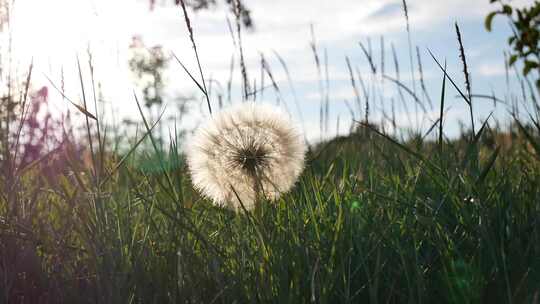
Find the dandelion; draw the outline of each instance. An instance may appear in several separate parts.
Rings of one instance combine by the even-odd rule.
[[[244,103],[222,111],[200,127],[195,133],[190,146],[187,151],[187,161],[194,186],[204,195],[213,200],[216,204],[238,210],[242,203],[246,209],[253,209],[258,202],[264,198],[274,200],[293,186],[303,169],[305,152],[306,148],[301,135],[283,112],[270,106]]]

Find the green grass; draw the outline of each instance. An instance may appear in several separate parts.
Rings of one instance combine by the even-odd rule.
[[[538,297],[540,277],[540,161],[523,134],[516,131],[510,145],[501,143],[511,135],[486,128],[475,144],[467,136],[440,145],[417,138],[404,142],[389,139],[366,127],[359,127],[353,135],[336,139],[321,145],[310,152],[306,170],[294,190],[276,202],[265,204],[260,216],[233,212],[216,207],[193,192],[182,158],[174,141],[168,153],[132,153],[100,187],[93,172],[72,158],[69,173],[49,178],[40,174],[38,169],[29,170],[17,180],[12,198],[18,205],[10,205],[2,195],[2,289],[4,302],[35,296],[44,301],[118,303],[165,303],[169,302],[220,303],[272,302],[279,303],[317,303],[394,302],[429,303],[500,302],[531,303]],[[112,172],[119,160],[105,155],[101,172]],[[21,275],[30,264],[32,269]]]
[[[481,122],[474,131],[466,130],[455,140],[444,136],[444,100],[447,81],[453,85],[470,107],[471,122],[475,122],[470,92],[462,93],[440,64],[443,76],[439,119],[427,133],[411,132],[404,139],[388,135],[379,125],[356,122],[350,135],[318,144],[308,152],[305,171],[292,191],[275,202],[264,202],[259,213],[235,212],[215,206],[193,190],[180,146],[184,144],[182,135],[172,134],[169,147],[162,148],[153,126],[145,118],[140,107],[145,132],[130,139],[131,148],[119,149],[118,134],[113,134],[85,107],[94,101],[87,100],[77,109],[86,114],[84,139],[66,144],[30,163],[17,163],[16,153],[7,135],[21,121],[9,116],[0,123],[0,303],[449,303],[537,303],[540,296],[540,130],[538,116],[531,115],[529,121],[514,119],[511,128],[494,127],[491,119]],[[321,124],[327,123],[328,104],[321,93]],[[352,84],[361,110],[361,102],[351,64],[347,58]],[[408,88],[407,99],[418,104],[425,100]],[[209,108],[211,102],[204,83],[200,84],[190,75],[204,95]],[[395,79],[403,103],[405,86]],[[372,80],[384,78],[373,69]],[[81,146],[89,146],[90,154],[81,153]],[[366,95],[366,122],[370,102]],[[319,56],[313,41],[314,57]]]

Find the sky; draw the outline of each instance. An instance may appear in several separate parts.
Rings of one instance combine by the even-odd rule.
[[[407,0],[413,56],[413,70],[411,74],[408,38],[401,0],[272,0],[253,0],[245,2],[251,12],[256,27],[242,32],[243,53],[250,82],[261,83],[260,61],[263,54],[280,92],[268,87],[258,101],[277,104],[291,115],[311,141],[348,132],[352,120],[351,107],[357,120],[361,118],[364,105],[356,108],[355,97],[345,57],[349,60],[359,86],[358,73],[367,84],[370,97],[370,120],[381,121],[383,112],[392,113],[392,98],[398,127],[427,129],[438,116],[442,74],[429,54],[428,49],[442,62],[446,61],[449,74],[463,90],[464,83],[455,28],[456,21],[460,27],[470,72],[473,94],[494,94],[503,100],[520,89],[513,75],[506,81],[503,53],[510,30],[505,18],[495,18],[492,32],[485,32],[484,17],[497,7],[486,0]],[[11,27],[14,59],[11,68],[26,71],[30,62],[34,62],[32,87],[51,86],[49,79],[58,87],[62,86],[70,100],[81,103],[82,97],[77,67],[77,57],[81,63],[84,83],[88,92],[91,84],[88,66],[88,53],[92,55],[95,77],[103,97],[98,106],[102,119],[118,124],[123,118],[138,119],[138,113],[132,91],[140,94],[135,79],[128,68],[129,46],[134,35],[140,35],[147,46],[162,45],[167,54],[175,54],[195,76],[199,76],[195,59],[181,9],[161,1],[151,12],[147,0],[50,0],[17,0],[13,10]],[[216,112],[218,107],[217,94],[226,95],[225,88],[231,73],[231,57],[238,65],[239,55],[226,21],[235,19],[226,7],[220,6],[207,11],[189,12],[205,79],[214,79],[212,104]],[[166,115],[176,117],[178,125],[191,129],[208,117],[206,104],[192,81],[176,62],[170,61],[166,76]],[[377,69],[382,71],[380,37],[384,37],[384,73],[396,79],[392,53],[393,44],[399,62],[400,80],[415,91],[426,104],[426,112],[422,111],[404,90],[405,103],[400,102],[400,94],[393,83],[373,76],[358,43],[370,44]],[[456,98],[457,92],[448,86],[445,104],[446,117],[445,130],[450,136],[458,134],[460,122],[468,124],[468,109],[464,101]],[[506,108],[500,105],[495,108],[490,100],[476,99],[474,103],[475,116],[479,121],[494,111],[495,117],[503,121],[507,119]],[[76,111],[51,87],[50,105],[57,112]],[[434,107],[429,106],[420,89],[416,47],[420,51],[424,80]],[[232,80],[232,102],[241,102],[241,71],[236,65]],[[177,117],[176,96],[194,96],[187,116]],[[327,128],[321,131],[319,114],[322,97],[328,96],[329,111]],[[314,38],[323,68],[319,73],[310,44]],[[291,85],[276,53],[285,61],[292,80]],[[514,5],[525,5],[533,1],[515,0]]]

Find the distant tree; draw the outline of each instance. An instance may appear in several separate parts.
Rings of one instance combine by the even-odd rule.
[[[223,0],[229,7],[233,12],[238,12],[240,18],[244,26],[249,27],[253,27],[250,10],[244,5],[243,0]],[[185,0],[184,2],[186,6],[190,7],[196,11],[204,9],[208,9],[218,4],[216,0]],[[156,0],[150,0],[150,9],[152,10],[156,4]],[[176,5],[180,5],[182,0],[170,0]]]
[[[163,49],[162,45],[155,45],[149,48],[140,36],[134,36],[129,47],[130,51],[129,66],[138,86],[141,90],[145,108],[153,121],[158,120],[163,103],[172,102],[176,105],[178,111],[175,113],[179,118],[187,112],[187,105],[194,97],[186,95],[167,96],[165,93],[167,84],[165,75],[171,58]],[[163,138],[163,133],[162,124],[159,124],[159,136],[161,141]],[[168,118],[173,120],[173,117]]]
[[[167,67],[170,58],[164,54],[162,47],[160,45],[156,45],[148,49],[140,36],[133,36],[131,46],[130,44],[131,57],[129,60],[129,65],[131,70],[135,75],[142,89],[145,105],[149,110],[155,106],[160,106],[163,102],[163,97],[164,83],[163,74]]]
[[[488,31],[491,31],[493,18],[498,15],[507,16],[512,26],[513,34],[507,41],[512,48],[512,52],[508,60],[509,65],[512,65],[519,60],[523,62],[523,75],[526,76],[535,70],[536,74],[536,86],[540,91],[540,1],[536,0],[531,5],[521,8],[512,6],[510,0],[490,0],[491,3],[500,5],[500,9],[492,12],[487,15],[485,21],[485,26]]]
[[[167,68],[170,58],[164,54],[162,46],[158,45],[148,48],[144,43],[140,36],[134,36],[130,45],[130,50],[131,56],[129,60],[129,66],[137,81],[138,85],[142,91],[144,104],[153,122],[158,120],[160,109],[163,103],[165,85],[164,74]],[[160,125],[159,133],[160,141],[163,137],[162,130]]]

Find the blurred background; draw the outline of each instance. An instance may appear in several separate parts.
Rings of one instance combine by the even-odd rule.
[[[421,1],[384,0],[340,1],[307,0],[241,1],[237,19],[232,1],[195,0],[186,2],[201,65],[213,108],[243,100],[243,64],[246,68],[246,78],[256,100],[280,105],[301,124],[311,142],[349,132],[355,111],[358,121],[365,106],[357,106],[357,100],[370,102],[370,121],[390,121],[388,130],[410,128],[417,130],[431,126],[439,114],[438,104],[443,73],[428,53],[429,49],[441,63],[446,62],[449,75],[465,88],[455,25],[459,24],[471,79],[472,94],[487,95],[475,101],[475,116],[480,120],[493,113],[503,124],[508,110],[487,97],[494,96],[501,100],[510,100],[510,92],[521,92],[514,70],[505,68],[505,51],[512,29],[507,18],[494,18],[491,32],[487,32],[484,22],[486,16],[501,6],[486,0]],[[165,135],[173,122],[189,131],[208,115],[206,102],[201,92],[173,56],[177,57],[191,73],[200,79],[199,70],[179,1],[151,0],[63,0],[49,1],[19,0],[15,2],[4,0],[4,7],[9,7],[9,20],[4,16],[1,49],[4,87],[9,77],[24,79],[33,60],[32,90],[48,87],[49,108],[53,116],[65,115],[69,109],[74,110],[60,92],[77,104],[82,104],[81,78],[89,91],[93,74],[98,109],[89,103],[89,113],[100,113],[100,120],[112,125],[133,123],[140,120],[133,93],[140,95],[153,119],[164,109],[161,127]],[[446,103],[447,118],[445,128],[447,136],[458,136],[461,126],[468,124],[468,108],[452,87]],[[532,1],[512,1],[514,7],[524,6]],[[415,102],[403,85],[415,93],[419,102]],[[355,79],[356,91],[351,84],[351,70]],[[82,65],[80,75],[76,60]],[[241,19],[239,33],[236,20]]]

